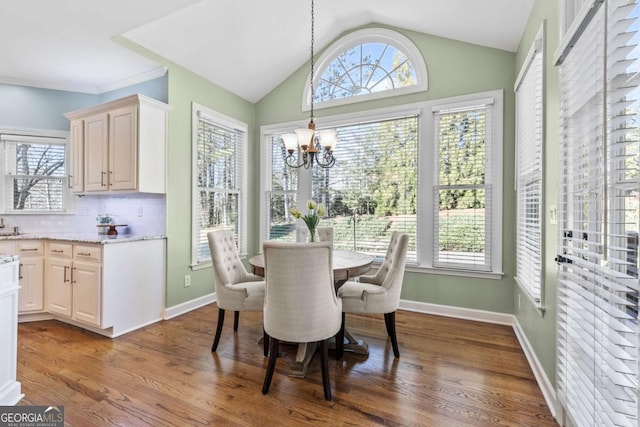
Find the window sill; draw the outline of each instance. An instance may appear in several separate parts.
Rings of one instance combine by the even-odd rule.
[[[490,272],[467,270],[457,270],[440,268],[424,267],[413,264],[407,264],[405,267],[405,272],[425,274],[433,274],[440,275],[464,277],[485,279],[494,280],[500,280],[504,277],[504,272]]]

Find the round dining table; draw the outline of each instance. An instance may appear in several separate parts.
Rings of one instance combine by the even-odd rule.
[[[355,277],[363,274],[370,270],[374,260],[373,256],[358,252],[345,250],[334,249],[332,256],[334,279],[337,288],[348,280]],[[253,269],[253,273],[264,278],[264,258],[261,253],[250,258],[249,263]]]
[[[365,273],[371,269],[374,260],[373,256],[353,251],[333,249],[332,258],[334,278],[334,283],[336,290],[348,280]],[[308,370],[309,364],[316,350],[316,343],[298,343],[298,348],[295,361],[290,365],[289,376],[301,378],[305,376]],[[368,344],[345,328],[345,336],[344,351],[349,351],[358,354],[369,355]],[[264,277],[265,264],[263,254],[258,254],[248,260],[254,274]]]

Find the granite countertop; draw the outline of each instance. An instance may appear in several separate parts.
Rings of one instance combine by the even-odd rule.
[[[22,233],[18,235],[12,235],[4,236],[0,235],[0,241],[5,240],[18,240],[37,239],[60,240],[83,243],[107,244],[131,242],[145,240],[153,240],[166,238],[166,235],[147,235],[125,234],[119,234],[112,239],[106,235],[101,235],[94,233],[67,233],[63,232],[53,233],[40,232],[38,233]]]

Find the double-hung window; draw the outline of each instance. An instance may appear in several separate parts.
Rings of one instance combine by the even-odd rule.
[[[501,252],[500,248],[501,210],[501,93],[484,98],[470,97],[464,101],[433,106],[434,133],[433,162],[434,178],[431,205],[433,213],[433,250],[432,265],[436,268],[497,272],[501,271]]]
[[[541,308],[543,301],[542,271],[543,203],[543,170],[542,166],[543,150],[543,28],[541,28],[526,58],[515,85],[516,107],[516,192],[517,201],[516,248],[517,253],[516,276],[517,283],[537,306]]]
[[[192,265],[208,264],[211,260],[207,237],[208,232],[219,229],[232,230],[240,253],[246,253],[245,224],[246,189],[243,170],[245,163],[244,153],[247,142],[247,125],[239,121],[194,103],[193,108],[192,150],[193,170],[193,184]]]
[[[12,133],[0,133],[0,140],[4,157],[2,179],[2,199],[5,212],[15,213],[66,212],[71,200],[68,188],[67,169],[67,138],[62,136],[52,136]]]

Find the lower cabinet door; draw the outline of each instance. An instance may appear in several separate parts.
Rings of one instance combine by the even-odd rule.
[[[47,286],[47,311],[67,316],[71,316],[72,298],[71,269],[71,261],[67,260],[52,259],[47,260],[46,266]]]
[[[19,304],[18,309],[20,313],[26,312],[41,311],[44,309],[44,278],[43,259],[40,257],[21,257],[20,262],[20,287],[18,300]]]
[[[74,261],[73,266],[72,278],[73,284],[73,313],[72,317],[76,320],[88,323],[97,326],[101,326],[101,305],[102,301],[101,272],[101,265],[99,264]]]

